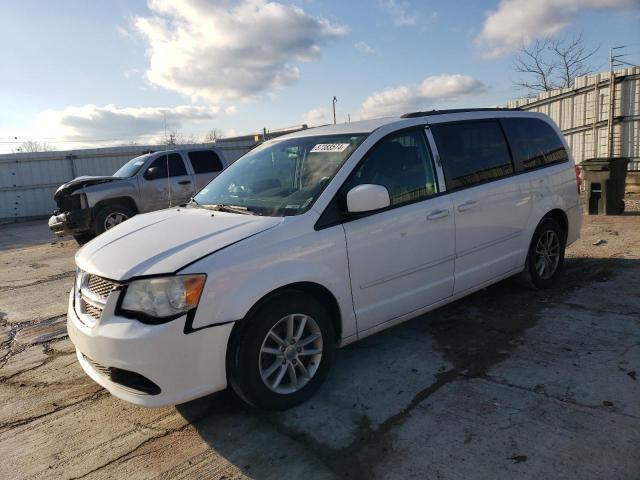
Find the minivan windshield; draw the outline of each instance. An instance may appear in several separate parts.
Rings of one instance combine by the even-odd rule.
[[[200,206],[212,206],[231,211],[243,211],[260,215],[281,216],[296,215],[306,211],[350,155],[364,139],[366,134],[341,135],[302,137],[269,141],[249,152],[234,163],[213,180],[194,197],[194,203]]]
[[[126,178],[134,176],[140,169],[144,164],[149,157],[149,154],[145,154],[134,158],[130,160],[114,173],[112,177]]]

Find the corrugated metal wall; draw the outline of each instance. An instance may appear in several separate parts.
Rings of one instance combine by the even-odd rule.
[[[577,163],[589,158],[608,156],[608,125],[610,98],[610,76],[607,72],[598,74],[576,78],[575,87],[570,89],[563,89],[540,93],[536,97],[514,100],[508,103],[508,107],[541,112],[550,116],[559,126],[565,136]],[[640,66],[616,71],[616,78],[614,102],[613,155],[632,158],[629,170],[640,170]]]
[[[5,154],[0,156],[0,221],[25,217],[48,215],[55,209],[53,194],[60,185],[78,176],[87,175],[110,175],[130,159],[150,150],[154,151],[163,150],[165,146],[151,145],[144,145],[67,151]],[[234,141],[221,140],[214,145],[221,150],[228,161],[233,162],[249,150],[254,143],[250,140]],[[209,144],[199,144],[197,145],[182,145],[178,148],[202,147]]]

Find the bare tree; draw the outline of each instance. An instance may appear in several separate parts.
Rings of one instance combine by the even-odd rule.
[[[219,139],[223,138],[223,134],[222,131],[215,129],[211,129],[205,135],[203,139],[204,143],[210,143],[214,142]]]
[[[173,130],[167,134],[164,140],[164,144],[173,146],[177,145],[190,144],[194,144],[201,143],[200,139],[195,135],[185,135],[177,130]]]
[[[576,77],[586,75],[592,73],[594,69],[590,59],[598,52],[599,46],[593,49],[588,49],[585,45],[583,35],[579,34],[578,36],[571,38],[560,39],[553,42],[550,47],[559,64],[558,71],[561,87],[565,88],[573,86]]]
[[[40,152],[55,151],[56,149],[55,147],[45,142],[40,142],[32,140],[28,140],[23,143],[17,148],[16,147],[16,152],[27,152],[31,153],[36,152]]]
[[[522,47],[513,60],[513,65],[516,72],[524,74],[522,78],[514,82],[517,87],[526,89],[532,92],[547,91],[560,88],[573,87],[575,77],[588,74],[594,71],[593,65],[590,61],[600,48],[590,49],[586,47],[582,34],[571,38],[565,37],[557,39],[538,39],[531,45]]]

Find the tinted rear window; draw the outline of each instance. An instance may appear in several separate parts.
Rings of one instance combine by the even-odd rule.
[[[475,184],[512,174],[514,170],[509,151],[503,132],[498,121],[471,121],[431,126],[442,163],[448,188],[453,189]]]
[[[196,174],[214,172],[218,172],[223,170],[223,165],[217,154],[211,150],[202,150],[200,151],[193,151],[188,153],[189,159]]]
[[[539,119],[531,118],[509,118],[501,120],[514,156],[514,160],[526,170],[546,165],[568,161],[568,155],[560,138],[549,124]]]

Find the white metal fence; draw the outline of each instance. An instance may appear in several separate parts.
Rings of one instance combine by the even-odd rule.
[[[78,176],[89,175],[110,175],[130,159],[147,152],[163,150],[165,146],[151,145],[143,145],[79,150],[30,153],[19,153],[0,155],[0,221],[4,222],[21,218],[48,215],[55,209],[53,194],[60,185]],[[228,161],[233,162],[249,150],[254,145],[254,140],[247,139],[238,141],[220,141],[214,144],[180,145],[179,148],[199,147],[209,145],[214,145],[221,150]]]
[[[610,142],[613,156],[627,157],[631,159],[629,170],[640,170],[640,66],[616,71],[615,96],[610,99],[611,85],[609,72],[575,78],[575,87],[540,93],[534,97],[510,101],[507,105],[511,108],[519,107],[525,110],[541,112],[550,116],[558,125],[565,136],[577,163],[590,158],[607,156]],[[609,106],[613,102],[613,130],[610,138],[608,134]]]

